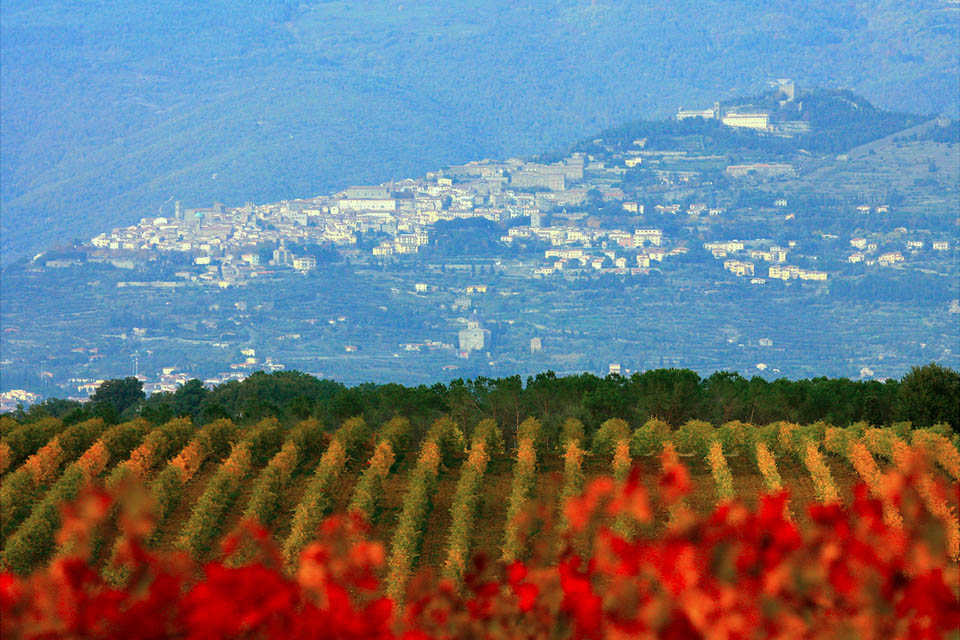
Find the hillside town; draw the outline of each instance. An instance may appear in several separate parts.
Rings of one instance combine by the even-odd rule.
[[[180,282],[204,283],[222,287],[239,285],[276,267],[308,272],[317,268],[317,259],[303,251],[307,245],[333,246],[343,254],[369,260],[414,255],[429,243],[437,222],[479,218],[502,224],[515,221],[499,239],[507,247],[520,240],[533,240],[548,246],[539,263],[530,263],[527,276],[540,277],[562,274],[581,276],[586,272],[643,275],[666,260],[682,259],[693,243],[668,236],[659,228],[600,227],[582,209],[591,197],[601,206],[613,204],[626,217],[643,217],[647,206],[611,183],[622,177],[627,167],[637,167],[645,160],[660,167],[673,152],[644,153],[641,139],[634,149],[600,158],[580,152],[552,164],[516,160],[472,162],[429,173],[424,177],[371,186],[353,186],[335,194],[269,204],[234,207],[185,208],[177,201],[173,217],[143,218],[139,224],[94,236],[90,259],[128,268],[162,254],[179,256],[186,268],[174,274]],[[768,280],[828,281],[829,272],[784,263],[801,239],[791,240],[785,248],[762,238],[742,240],[714,240],[700,244],[732,274],[759,285]],[[921,251],[949,252],[952,242],[897,228],[898,239],[881,244],[862,237],[849,239],[854,251],[845,258],[850,264],[892,266]],[[737,213],[699,201],[687,204],[653,204],[653,215],[684,216],[686,225]],[[703,179],[703,171],[655,170],[663,192],[681,185],[688,189]],[[770,201],[770,210],[787,221],[793,217],[785,197]],[[890,205],[858,205],[857,212],[864,215],[890,215]],[[363,253],[357,247],[359,239],[373,237],[379,240]],[[742,165],[728,165],[725,172],[736,178]]]
[[[680,110],[672,120],[628,125],[539,157],[474,160],[427,172],[423,176],[348,187],[325,195],[261,204],[197,206],[172,199],[161,211],[68,248],[47,250],[5,276],[5,284],[27,293],[3,307],[3,406],[33,403],[40,389],[82,399],[109,377],[135,374],[148,392],[172,391],[193,377],[213,386],[260,371],[297,370],[354,382],[385,378],[411,382],[522,371],[591,372],[624,375],[660,366],[733,368],[745,375],[800,376],[817,373],[884,379],[920,358],[955,363],[960,355],[952,330],[960,311],[956,285],[958,205],[955,197],[957,144],[936,142],[946,125],[938,117],[878,139],[871,133],[839,154],[805,148],[825,142],[802,105],[811,96],[780,80],[763,96],[698,110]],[[864,342],[864,325],[880,337]],[[56,299],[44,294],[56,285]]]

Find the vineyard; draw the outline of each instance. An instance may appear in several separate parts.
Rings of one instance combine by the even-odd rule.
[[[737,637],[736,627],[756,628],[735,595],[712,583],[672,583],[662,574],[664,561],[676,569],[697,561],[669,544],[699,533],[690,553],[713,553],[758,532],[756,518],[767,518],[767,530],[810,541],[845,517],[857,543],[883,538],[900,551],[902,588],[937,567],[946,599],[934,612],[918,610],[919,627],[892,628],[893,636],[960,625],[956,604],[960,553],[958,437],[945,425],[914,429],[908,422],[875,429],[863,422],[840,428],[823,423],[751,425],[735,421],[718,426],[693,419],[675,428],[654,418],[635,428],[614,417],[590,432],[575,418],[564,421],[557,444],[549,445],[535,416],[506,426],[487,418],[465,428],[448,416],[418,427],[402,416],[374,426],[357,416],[328,427],[311,418],[287,427],[272,417],[242,426],[221,418],[198,428],[184,417],[155,426],[142,419],[107,426],[98,417],[65,427],[52,417],[26,426],[0,418],[0,531],[4,624],[42,624],[21,610],[32,589],[48,589],[64,567],[82,560],[83,578],[105,593],[131,593],[144,580],[145,562],[159,575],[180,557],[179,580],[215,591],[216,580],[265,570],[262,584],[295,585],[294,600],[321,582],[328,598],[335,578],[343,583],[344,611],[355,611],[387,636],[400,622],[384,603],[407,607],[406,624],[429,637],[452,637],[479,617],[472,607],[482,600],[495,618],[507,593],[510,614],[533,629],[539,616],[566,611],[574,635],[589,635],[622,624],[627,633],[666,628],[676,620],[663,609],[663,597],[682,609],[692,638],[717,620],[683,600],[695,591],[711,602],[728,603],[742,617],[719,637]],[[660,599],[651,599],[621,585],[626,575],[650,585],[643,561],[660,568]],[[820,622],[815,617],[782,620],[784,637],[799,637]],[[816,605],[847,612],[858,638],[857,599]],[[609,568],[631,548],[645,550],[630,570]],[[617,587],[598,603],[592,582],[601,574]],[[763,592],[793,579],[784,572],[750,587]],[[833,599],[854,576],[829,576]],[[711,573],[715,581],[743,562],[743,554]],[[598,616],[594,631],[577,626],[592,615]],[[568,599],[575,589],[585,590],[580,605]],[[931,576],[926,587],[933,599],[939,588]],[[500,591],[477,582],[487,574]],[[348,559],[338,564],[331,559],[338,548]],[[435,621],[425,612],[439,607],[444,613]],[[552,579],[559,595],[545,600]],[[245,624],[273,624],[271,617]],[[578,610],[592,601],[597,611]],[[40,619],[59,618],[50,609]]]

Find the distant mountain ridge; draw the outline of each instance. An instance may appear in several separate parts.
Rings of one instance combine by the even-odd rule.
[[[0,11],[3,146],[0,152],[1,257],[4,263],[34,251],[170,209],[175,198],[190,202],[274,201],[366,182],[379,182],[481,157],[533,154],[635,118],[670,116],[678,106],[709,105],[714,100],[755,93],[772,77],[793,77],[802,85],[848,86],[884,108],[910,112],[958,113],[958,3],[770,3],[751,0],[709,3],[596,3],[568,0],[526,7],[505,3],[430,2],[416,4],[252,2],[214,4],[126,2],[99,8],[62,1],[5,3]]]

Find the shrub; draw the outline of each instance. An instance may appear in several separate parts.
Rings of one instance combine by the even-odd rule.
[[[899,529],[903,527],[903,520],[895,505],[890,500],[886,480],[869,451],[861,442],[854,442],[848,447],[846,455],[851,464],[876,498],[881,501],[883,507],[884,519],[888,527]]]
[[[403,452],[409,449],[412,432],[410,421],[406,418],[401,416],[396,416],[385,423],[376,434],[378,442],[386,440],[390,442],[394,452]]]
[[[892,451],[894,442],[899,439],[893,430],[889,429],[880,429],[874,428],[866,430],[863,434],[862,441],[872,453],[888,458],[892,458],[893,453]]]
[[[775,447],[778,452],[785,455],[789,454],[801,461],[804,454],[804,444],[800,425],[793,423],[784,421],[780,421],[772,424],[775,435]]]
[[[828,452],[843,457],[847,457],[850,446],[856,441],[856,436],[847,429],[832,427],[825,430],[823,441],[823,447]]]
[[[529,439],[538,454],[545,452],[545,444],[541,427],[541,423],[537,418],[529,417],[520,423],[517,429],[517,446],[523,439]]]
[[[777,468],[775,458],[764,441],[758,441],[756,445],[756,457],[758,469],[760,472],[765,486],[769,493],[774,493],[781,491],[783,487],[782,479]]]
[[[941,433],[933,429],[918,429],[912,433],[912,445],[928,452],[941,467],[956,480],[960,480],[960,455],[956,446]]]
[[[663,447],[660,455],[661,467],[661,473],[658,484],[661,491],[660,496],[667,505],[668,513],[668,530],[674,530],[682,527],[690,514],[683,496],[689,492],[691,484],[688,471],[680,462],[676,449],[671,440],[663,442]]]
[[[395,461],[395,456],[392,444],[389,440],[382,440],[377,445],[366,467],[361,474],[355,486],[353,496],[347,512],[357,513],[370,522],[375,521],[377,514],[377,505],[380,495],[383,481],[388,475]]]
[[[454,456],[462,453],[465,447],[465,440],[462,432],[455,422],[450,418],[445,416],[438,419],[433,422],[427,433],[424,441],[434,443],[439,449],[444,463],[450,462]]]
[[[770,451],[782,454],[789,453],[782,450],[779,441],[779,427],[780,423],[773,423],[765,425],[756,426],[753,434],[755,442],[763,442]]]
[[[582,462],[585,451],[580,447],[578,439],[570,439],[567,444],[563,457],[564,465],[561,488],[559,495],[559,527],[560,533],[564,533],[569,525],[566,515],[566,502],[582,492],[585,478],[582,468]]]
[[[471,443],[484,442],[488,454],[502,453],[504,450],[504,444],[502,432],[494,419],[483,419],[474,428],[471,438]]]
[[[807,440],[802,446],[802,460],[811,475],[817,499],[823,503],[841,503],[840,495],[832,476],[819,450],[814,442]]]
[[[0,442],[0,475],[22,464],[31,455],[63,429],[62,422],[56,418],[46,417],[35,422],[21,425],[11,420],[12,425]]]
[[[622,490],[626,484],[632,468],[632,461],[629,446],[629,441],[627,437],[623,437],[615,443],[611,468],[614,481]],[[624,510],[616,514],[610,530],[615,534],[625,539],[631,539],[634,534],[634,525],[633,520],[629,512]]]
[[[902,474],[915,476],[918,493],[927,511],[939,519],[944,526],[946,546],[951,557],[960,560],[960,521],[955,510],[947,501],[942,488],[925,469],[926,458],[910,447],[894,433],[889,431],[885,433],[874,434],[870,441],[865,437],[863,442],[867,449],[873,453],[891,459]]]

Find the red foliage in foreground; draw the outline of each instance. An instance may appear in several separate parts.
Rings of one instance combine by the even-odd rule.
[[[295,577],[284,575],[282,560],[265,531],[249,522],[225,542],[224,558],[251,536],[262,549],[257,563],[237,569],[214,562],[199,569],[183,554],[149,552],[137,541],[137,523],[120,518],[132,541],[123,558],[133,569],[125,589],[110,588],[82,557],[59,558],[26,579],[0,573],[0,628],[4,637],[193,638],[542,638],[736,638],[769,637],[941,638],[960,627],[958,568],[946,555],[941,523],[924,510],[911,477],[890,477],[906,527],[897,530],[885,526],[882,503],[869,497],[865,486],[859,485],[851,508],[823,504],[810,508],[811,524],[802,531],[784,516],[785,494],[765,496],[755,511],[737,503],[725,504],[704,520],[683,513],[665,533],[627,541],[600,527],[589,560],[566,551],[557,562],[493,566],[478,558],[462,589],[424,576],[415,580],[402,609],[381,595],[385,556],[382,544],[368,540],[364,523],[347,517],[329,518],[303,554]],[[600,479],[567,505],[571,540],[613,515],[627,511],[643,528],[651,526],[648,502],[635,472],[624,486]],[[109,512],[110,496],[94,489],[66,509],[62,534],[81,540]],[[665,495],[678,502],[687,490],[685,469],[672,468],[660,480]]]

